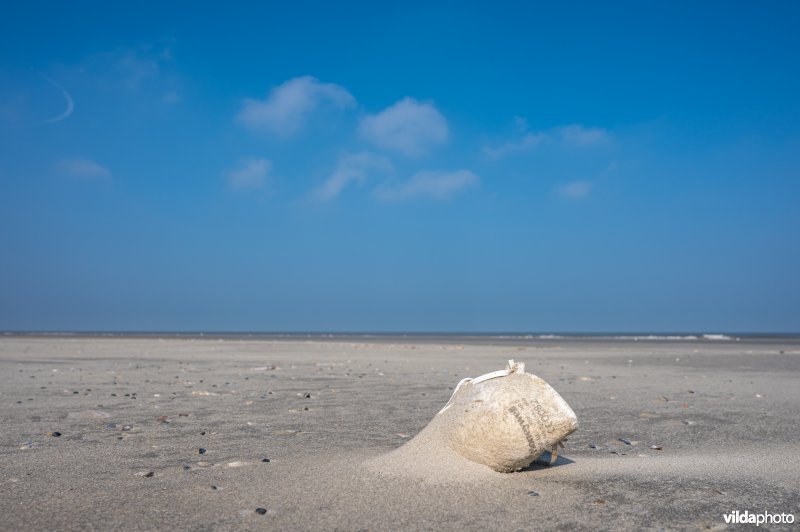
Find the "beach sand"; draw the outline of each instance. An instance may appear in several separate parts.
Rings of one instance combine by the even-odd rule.
[[[251,339],[235,337],[33,337],[6,335],[0,339],[0,527],[4,530],[75,529],[370,529],[504,529],[726,528],[723,514],[733,511],[800,513],[800,339],[691,340],[424,338]],[[580,424],[553,467],[534,465],[518,473],[500,474],[437,449],[400,460],[393,452],[420,431],[448,400],[458,380],[503,368],[509,358],[525,362],[527,371],[546,379],[574,409]]]

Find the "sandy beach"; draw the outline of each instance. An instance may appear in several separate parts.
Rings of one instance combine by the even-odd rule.
[[[631,529],[726,529],[723,514],[736,511],[800,514],[800,339],[659,339],[391,337],[314,338],[5,336],[0,339],[0,526],[3,530],[154,529],[430,530]],[[448,400],[458,380],[503,368],[508,358],[526,362],[527,370],[547,380],[573,408],[580,423],[554,466],[534,465],[518,473],[500,474],[486,468],[433,460],[399,465],[386,457],[420,431]]]

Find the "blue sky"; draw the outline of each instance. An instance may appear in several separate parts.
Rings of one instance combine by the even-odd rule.
[[[0,330],[54,330],[584,332],[629,331],[800,332],[800,3],[738,2],[491,3],[276,3],[269,5],[178,3],[26,3],[5,11],[0,27]]]

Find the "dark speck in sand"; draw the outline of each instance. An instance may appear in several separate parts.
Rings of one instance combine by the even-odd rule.
[[[216,490],[219,488],[215,485],[212,485],[211,488],[212,490]]]
[[[535,491],[528,491],[527,494],[529,496],[539,496],[539,493]]]
[[[598,446],[594,443],[593,442],[588,444],[589,448],[594,449],[598,449]]]
[[[267,512],[268,511],[264,508],[256,508],[255,511],[257,513],[260,515],[265,515]]]
[[[311,394],[310,393],[306,393],[302,396],[305,398],[311,398]]]
[[[201,448],[198,449],[198,453],[201,455],[204,455],[206,453],[206,449],[201,447]]]
[[[268,458],[263,458],[261,461],[265,463],[269,463],[270,461],[270,459]]]
[[[55,431],[51,433],[51,436],[55,437],[59,437],[63,434],[57,431]]]
[[[626,445],[632,445],[632,442],[629,440],[625,438],[619,438],[617,439]]]
[[[154,472],[150,471],[144,475],[145,477],[150,478],[154,476]]]

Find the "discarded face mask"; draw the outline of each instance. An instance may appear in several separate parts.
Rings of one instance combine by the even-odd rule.
[[[513,472],[528,466],[545,451],[551,451],[551,464],[556,461],[558,445],[578,427],[576,415],[560,395],[545,380],[524,371],[524,364],[510,360],[506,369],[489,373],[473,379],[467,378],[460,381],[448,402],[421,433],[405,445],[413,446],[416,440],[429,442],[442,441],[463,457],[501,472]]]

